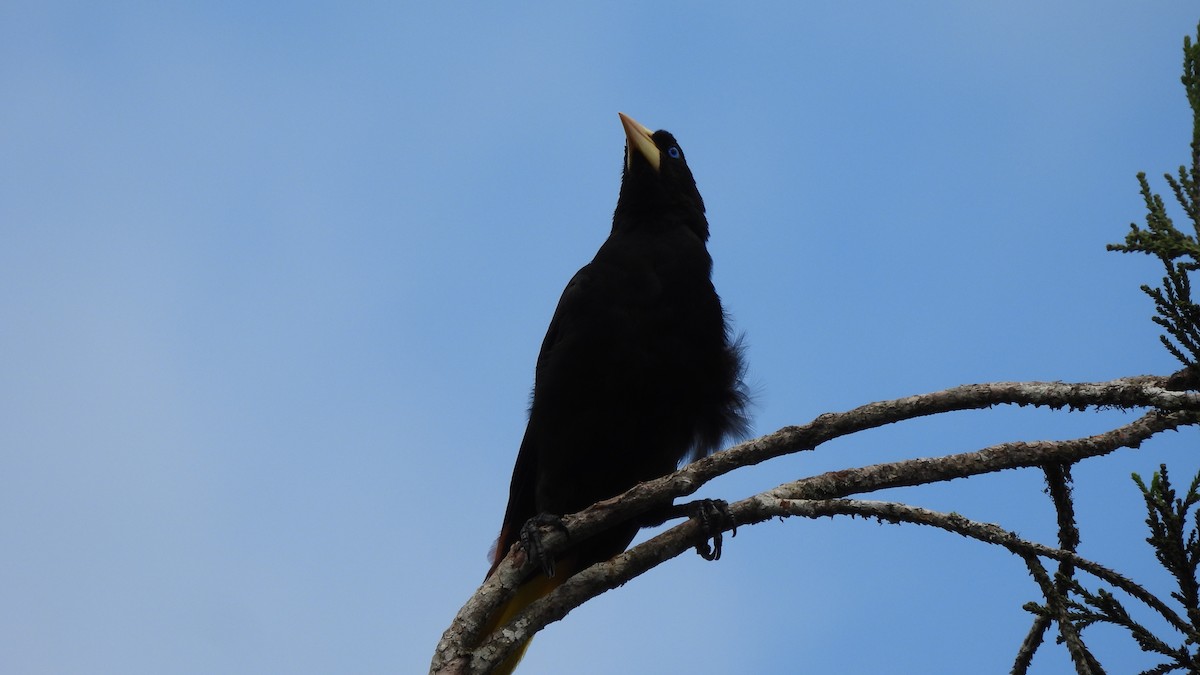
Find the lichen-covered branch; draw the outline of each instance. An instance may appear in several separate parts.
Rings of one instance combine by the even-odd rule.
[[[666,477],[635,486],[626,493],[563,519],[572,541],[578,541],[657,506],[692,493],[709,480],[740,467],[816,447],[838,437],[918,417],[1003,404],[1029,405],[1078,410],[1098,406],[1155,408],[1137,421],[1100,435],[1069,441],[1008,443],[958,455],[881,464],[801,479],[730,505],[738,524],[754,524],[778,514],[779,505],[791,500],[829,500],[891,487],[908,486],[1051,462],[1069,462],[1105,454],[1121,447],[1135,447],[1157,432],[1200,423],[1200,392],[1167,390],[1167,377],[1142,376],[1098,383],[1017,382],[965,385],[947,390],[865,405],[847,412],[824,414],[806,425],[789,427],[704,458]],[[485,618],[513,593],[532,568],[517,545],[460,611],[439,642],[430,673],[485,673],[517,644],[586,601],[703,542],[705,536],[698,524],[689,520],[612,559],[576,574],[551,594],[530,605],[509,624],[490,636],[479,635]],[[563,549],[568,536],[550,531],[544,539],[550,554]]]

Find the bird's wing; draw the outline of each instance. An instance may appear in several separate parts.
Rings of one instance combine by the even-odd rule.
[[[589,283],[592,276],[590,272],[591,263],[580,269],[572,278],[561,295],[541,346],[537,360],[537,366],[540,370],[560,340],[568,326],[573,322],[593,285]]]
[[[510,485],[509,498],[500,533],[490,552],[491,566],[489,576],[519,537],[521,529],[526,521],[538,514],[535,495],[538,469],[538,447],[528,427],[516,459]],[[588,282],[590,278],[588,265],[577,272],[563,291],[544,338],[537,360],[537,367],[539,371],[560,341],[565,326],[569,326],[590,286]]]

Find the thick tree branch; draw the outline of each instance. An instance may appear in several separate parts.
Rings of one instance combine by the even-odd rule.
[[[1098,383],[1018,382],[966,385],[938,392],[870,404],[845,412],[822,415],[806,425],[789,427],[704,458],[666,477],[641,484],[618,497],[602,502],[563,519],[574,542],[659,505],[692,493],[709,480],[733,470],[786,454],[812,449],[828,441],[852,433],[918,417],[1003,404],[1030,405],[1077,410],[1097,406],[1156,408],[1135,422],[1100,435],[1069,441],[1000,444],[979,451],[931,459],[916,459],[824,474],[788,483],[730,506],[739,524],[757,523],[776,515],[782,501],[831,499],[892,487],[920,484],[1051,462],[1069,462],[1106,453],[1120,447],[1135,447],[1157,432],[1200,423],[1200,393],[1166,389],[1168,378],[1143,376]],[[431,673],[483,673],[531,635],[585,601],[695,546],[705,537],[696,523],[689,521],[668,530],[605,563],[601,563],[571,577],[554,592],[534,603],[491,637],[479,635],[484,619],[511,595],[533,569],[517,546],[464,606],[440,640],[431,668]],[[563,549],[567,536],[552,531],[545,538],[550,553]]]

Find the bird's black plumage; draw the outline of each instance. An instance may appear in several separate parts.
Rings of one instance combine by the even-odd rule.
[[[681,461],[710,453],[728,436],[745,432],[747,398],[741,382],[742,358],[711,280],[712,261],[706,247],[709,234],[704,204],[679,144],[668,131],[652,132],[621,114],[627,137],[625,165],[611,233],[592,261],[577,272],[563,292],[538,355],[529,421],[513,472],[508,505],[494,555],[493,568],[516,540],[524,523],[538,514],[568,514],[674,470]],[[625,549],[639,526],[630,522],[576,545],[560,556],[556,581]],[[553,586],[543,581],[538,583],[542,595]],[[534,598],[513,601],[522,607]]]

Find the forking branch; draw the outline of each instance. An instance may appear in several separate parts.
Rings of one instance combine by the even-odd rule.
[[[568,534],[551,531],[544,538],[550,554],[673,499],[690,495],[715,477],[780,456],[811,450],[829,441],[867,429],[927,416],[1004,404],[1078,410],[1097,407],[1152,408],[1133,422],[1100,434],[1072,440],[1004,443],[969,452],[934,458],[912,459],[823,474],[790,482],[729,505],[739,527],[787,516],[817,517],[852,511],[841,498],[887,488],[918,485],[1017,468],[1074,462],[1110,453],[1121,448],[1135,448],[1159,432],[1200,424],[1200,392],[1179,389],[1187,380],[1187,370],[1170,377],[1142,376],[1095,383],[1017,382],[966,385],[942,391],[869,404],[849,411],[822,415],[805,425],[787,427],[706,457],[662,478],[643,483],[621,495],[564,518]],[[688,519],[606,562],[597,564],[569,578],[561,587],[534,603],[489,637],[478,635],[488,615],[504,602],[537,566],[515,545],[497,570],[466,603],[439,642],[430,673],[486,673],[527,638],[591,598],[623,584],[650,569],[705,542],[706,534],[696,521]],[[1070,559],[1086,571],[1104,569],[1071,553],[1030,543],[1015,553]],[[902,520],[864,511],[857,514]]]

